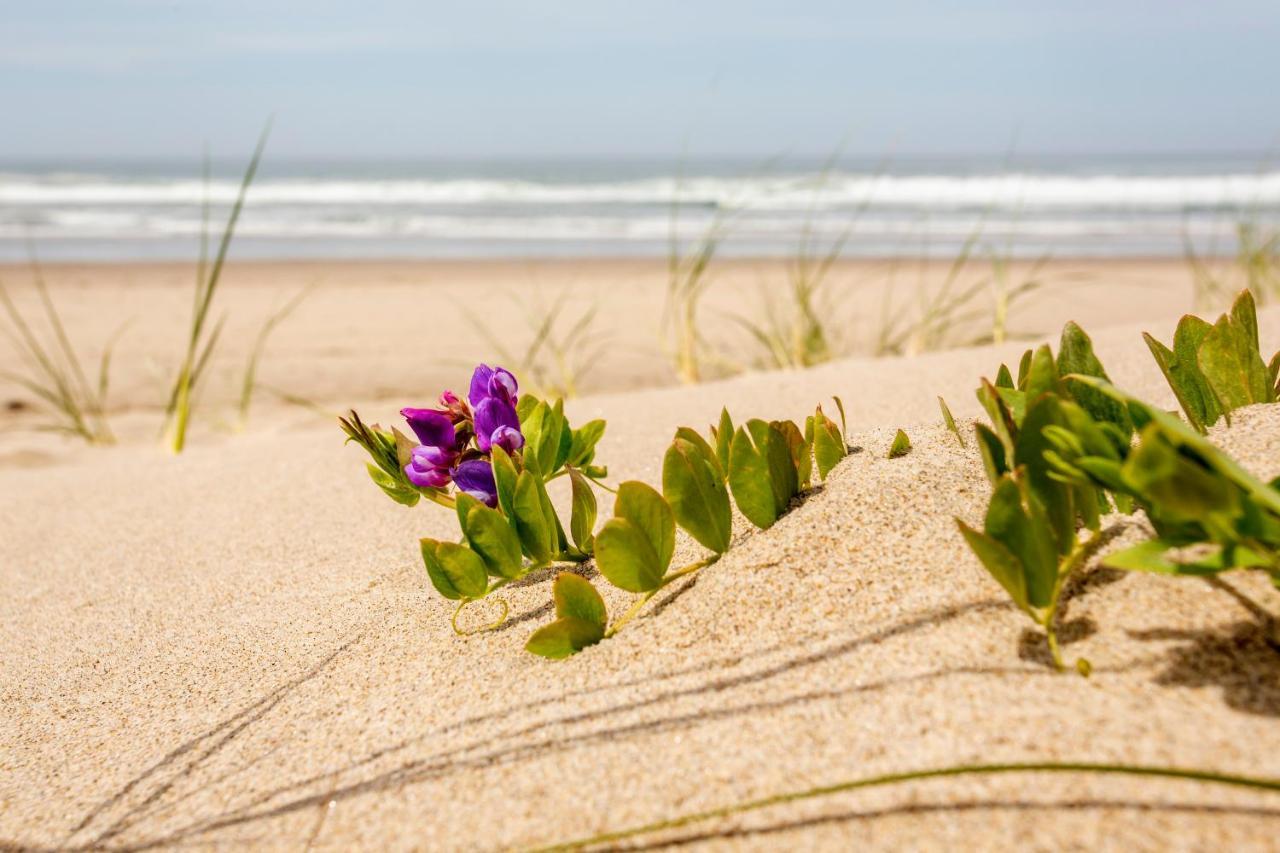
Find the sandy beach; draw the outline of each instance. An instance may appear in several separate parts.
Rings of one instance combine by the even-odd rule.
[[[876,358],[870,352],[886,286],[901,305],[940,285],[947,266],[843,261],[829,279],[842,357],[805,371],[747,371],[692,386],[678,385],[660,344],[665,265],[642,261],[232,263],[216,308],[229,318],[187,452],[175,457],[159,448],[160,406],[185,333],[193,267],[179,264],[49,265],[46,275],[71,337],[92,362],[119,325],[131,321],[115,351],[110,411],[120,443],[105,449],[38,432],[34,400],[13,384],[0,384],[0,741],[0,847],[520,850],[858,776],[976,761],[1134,761],[1280,777],[1280,658],[1267,644],[1247,600],[1280,610],[1280,593],[1258,576],[1234,573],[1218,584],[1090,568],[1070,594],[1062,632],[1067,656],[1092,662],[1092,678],[1052,671],[1043,640],[964,545],[953,518],[980,521],[990,490],[972,440],[963,449],[939,421],[939,394],[971,435],[977,380],[1073,318],[1085,326],[1115,384],[1161,406],[1176,404],[1140,337],[1145,329],[1166,340],[1193,297],[1187,266],[1177,261],[1053,261],[1042,292],[1010,318],[1010,342],[963,346],[984,333],[984,318],[948,331],[944,349]],[[528,634],[551,619],[549,570],[503,590],[512,612],[501,629],[458,638],[417,554],[417,537],[456,538],[456,518],[438,506],[393,507],[366,478],[361,451],[346,445],[330,413],[356,406],[368,420],[391,424],[400,405],[428,405],[444,387],[462,390],[473,363],[497,359],[463,314],[466,307],[517,352],[532,338],[521,305],[563,295],[598,312],[593,330],[607,345],[565,408],[572,421],[609,420],[598,454],[615,480],[659,482],[662,454],[678,425],[706,428],[726,405],[736,417],[801,418],[834,394],[846,401],[853,452],[819,489],[766,532],[735,518],[735,547],[717,564],[671,589],[617,636],[566,661],[548,662],[523,651]],[[1076,775],[1019,774],[922,782],[797,802],[638,839],[631,845],[704,849],[1276,849],[1280,797],[1183,782]],[[756,312],[760,291],[786,282],[782,263],[727,261],[716,267],[705,308],[707,334],[729,352],[747,353],[733,315]],[[1280,475],[1280,409],[1248,408],[1210,437],[1262,479]],[[304,286],[315,289],[269,340],[250,421],[234,426],[239,376],[263,318]],[[17,304],[35,306],[26,266],[0,268]],[[1263,352],[1280,347],[1280,307],[1260,311]],[[1108,518],[1116,544],[1139,541],[1142,521]],[[903,459],[885,459],[895,428],[908,432],[915,449]],[[600,583],[611,613],[626,607],[629,595]],[[699,546],[681,533],[676,562],[698,559]]]

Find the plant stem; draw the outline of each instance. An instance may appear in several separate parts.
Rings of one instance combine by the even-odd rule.
[[[1072,574],[1077,571],[1103,542],[1103,533],[1093,531],[1084,542],[1078,544],[1061,564],[1049,606],[1042,622],[1046,635],[1048,646],[1055,669],[1060,672],[1066,669],[1065,663],[1062,657],[1056,630],[1056,621],[1061,594]]]
[[[716,554],[702,560],[685,566],[664,576],[657,587],[642,594],[622,616],[611,625],[605,634],[605,639],[614,636],[620,629],[637,615],[647,602],[670,583],[694,573],[718,561],[720,555]]]
[[[1084,762],[1011,762],[1003,763],[958,765],[949,767],[884,774],[770,796],[612,832],[603,833],[537,849],[535,853],[575,850],[743,813],[786,803],[860,789],[928,779],[966,775],[989,775],[1026,772],[1093,773],[1189,780],[1280,793],[1280,779],[1262,778],[1197,769],[1159,766]]]

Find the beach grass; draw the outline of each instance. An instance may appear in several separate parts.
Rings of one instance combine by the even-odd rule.
[[[203,211],[205,227],[202,231],[200,259],[197,269],[190,326],[184,355],[171,389],[165,411],[166,442],[173,453],[181,453],[185,446],[197,388],[217,344],[225,321],[224,316],[210,327],[209,318],[225,262],[246,197],[257,171],[270,133],[270,120],[263,130],[244,174],[212,264],[208,263],[208,227],[209,212],[207,188]],[[204,173],[206,189],[209,181],[208,158],[206,155]]]
[[[121,325],[107,342],[100,357],[95,381],[91,382],[80,357],[76,351],[56,306],[50,295],[39,264],[32,250],[31,266],[35,290],[39,297],[50,341],[44,341],[4,287],[0,284],[0,300],[7,322],[5,331],[27,370],[2,370],[0,375],[22,387],[42,401],[54,418],[41,429],[80,437],[90,444],[111,444],[116,440],[109,426],[106,409],[110,382],[111,359],[115,344],[128,324]]]
[[[247,360],[241,386],[239,405],[239,427],[242,431],[247,425],[252,402],[257,385],[258,368],[269,338],[276,328],[289,317],[310,294],[315,285],[304,288],[298,292],[279,309],[270,314],[260,329]]]

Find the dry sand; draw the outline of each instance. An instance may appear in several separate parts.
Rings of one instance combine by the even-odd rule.
[[[936,394],[944,394],[962,421],[977,416],[974,381],[1022,349],[1013,344],[881,360],[850,358],[805,372],[753,374],[694,388],[651,388],[585,396],[568,406],[573,420],[610,419],[600,453],[615,478],[657,480],[661,453],[677,424],[706,425],[726,403],[737,416],[800,416],[834,393],[845,397],[855,452],[823,487],[766,533],[746,529],[723,561],[662,597],[620,635],[565,662],[548,663],[521,650],[529,632],[549,619],[550,572],[505,591],[512,617],[502,630],[458,639],[415,554],[417,536],[453,534],[452,515],[435,507],[399,508],[378,494],[331,421],[265,402],[244,436],[205,435],[179,458],[154,448],[155,415],[137,404],[123,446],[97,450],[29,433],[29,415],[11,416],[0,439],[0,814],[0,842],[41,847],[233,846],[490,850],[528,847],[861,775],[972,761],[1056,759],[1164,763],[1280,777],[1280,663],[1237,593],[1280,610],[1280,595],[1255,577],[1231,576],[1229,591],[1194,581],[1093,571],[1068,605],[1065,654],[1093,662],[1092,679],[1050,672],[1042,641],[961,543],[952,518],[980,519],[988,492],[978,459],[938,425]],[[1276,849],[1280,798],[1185,783],[1035,774],[919,783],[786,805],[640,840],[730,849],[953,848]],[[353,311],[370,297],[336,285],[279,340],[274,358],[298,373],[320,352],[310,380],[326,402],[366,399],[365,415],[388,422],[397,402],[423,402],[436,387],[423,383],[413,400],[375,399],[412,381],[412,364],[384,381],[398,343]],[[1053,319],[1083,318],[1116,382],[1156,402],[1172,403],[1137,331],[1167,329],[1182,300],[1118,300],[1109,319],[1085,303]],[[1265,478],[1280,474],[1280,409],[1253,408],[1213,438]],[[430,292],[382,282],[373,287],[388,323],[408,335],[412,304],[431,304]],[[95,292],[86,286],[72,325],[86,334],[124,311],[91,311]],[[916,448],[902,460],[883,459],[894,428],[906,428]],[[462,386],[466,372],[424,363],[420,374]],[[1264,343],[1280,345],[1280,311],[1262,312]],[[121,354],[126,388],[146,386],[136,360]],[[333,339],[340,304],[352,308],[350,339]],[[1121,541],[1139,535],[1138,522],[1117,520]],[[684,540],[676,559],[696,559],[697,546]],[[613,613],[629,596],[605,589]],[[233,299],[263,299],[246,284]],[[651,286],[637,306],[659,299]]]

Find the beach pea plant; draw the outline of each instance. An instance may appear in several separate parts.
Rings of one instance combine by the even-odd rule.
[[[547,658],[564,658],[617,633],[661,590],[714,564],[732,546],[732,505],[758,529],[770,528],[786,511],[795,497],[811,487],[815,473],[824,481],[836,464],[848,454],[842,402],[835,400],[842,417],[839,427],[819,407],[805,421],[803,430],[794,422],[753,419],[737,427],[726,409],[706,437],[689,427],[678,428],[664,456],[661,492],[640,481],[627,481],[618,486],[612,516],[595,536],[595,564],[602,578],[615,587],[638,595],[628,609],[611,622],[603,599],[588,580],[567,571],[557,577],[552,594],[557,619],[533,633],[525,648]],[[686,565],[672,569],[677,526],[705,549],[705,555]]]
[[[1238,294],[1230,310],[1213,323],[1192,315],[1185,315],[1176,326],[1171,349],[1146,332],[1143,337],[1175,395],[1190,425],[1201,434],[1224,417],[1229,424],[1231,411],[1251,404],[1276,402],[1277,398],[1277,381],[1280,376],[1280,351],[1265,361],[1260,350],[1256,308],[1253,294],[1247,288]]]
[[[435,408],[404,408],[401,412],[411,433],[367,425],[354,410],[339,421],[346,436],[369,453],[368,475],[389,498],[410,507],[424,500],[454,510],[462,533],[458,542],[421,538],[420,551],[430,582],[441,596],[457,602],[452,625],[461,634],[458,618],[465,606],[553,564],[578,564],[593,559],[601,577],[615,587],[639,595],[631,608],[611,623],[603,600],[590,581],[575,572],[561,571],[553,583],[554,622],[536,631],[526,647],[548,658],[566,657],[619,631],[659,590],[716,562],[732,543],[732,504],[757,528],[767,528],[785,513],[794,498],[812,485],[815,472],[823,480],[847,453],[843,407],[838,398],[839,426],[818,407],[801,428],[795,422],[752,419],[737,427],[726,409],[707,437],[688,427],[679,427],[664,457],[661,491],[640,481],[623,482],[615,491],[601,483],[608,469],[595,463],[595,449],[607,426],[602,419],[572,429],[564,415],[562,400],[549,403],[519,392],[516,377],[504,368],[478,365],[465,400],[446,390]],[[560,477],[569,478],[571,511],[567,532],[548,494],[546,484]],[[677,526],[708,551],[705,557],[673,569]],[[616,492],[612,515],[597,532],[597,487]],[[499,626],[508,614],[508,603],[500,601],[501,613],[487,628]]]
[[[1017,382],[1004,364],[999,368],[995,385],[984,379],[976,394],[991,418],[992,425],[976,424],[977,441],[993,490],[981,531],[957,519],[960,531],[983,565],[1008,593],[1016,605],[1044,629],[1052,660],[1058,669],[1065,668],[1057,639],[1056,618],[1062,592],[1071,576],[1101,544],[1101,516],[1114,504],[1120,511],[1132,511],[1127,493],[1109,500],[1105,484],[1063,475],[1052,463],[1063,445],[1086,447],[1101,460],[1120,460],[1130,441],[1133,425],[1127,408],[1089,383],[1067,386],[1062,372],[1105,380],[1106,374],[1087,335],[1075,324],[1066,325],[1056,359],[1047,345],[1026,352],[1020,362]],[[1076,667],[1087,674],[1088,663],[1081,661]]]
[[[1280,477],[1264,484],[1181,420],[1092,377],[1070,377],[1071,384],[1091,387],[1125,407],[1138,431],[1136,444],[1120,448],[1118,453],[1075,435],[1061,435],[1048,459],[1056,475],[1067,482],[1096,485],[1118,495],[1124,495],[1145,512],[1155,536],[1126,549],[1106,555],[1101,563],[1112,568],[1203,578],[1234,570],[1263,571],[1280,590]],[[1259,608],[1270,643],[1280,648],[1280,620]]]
[[[364,448],[372,460],[366,468],[373,481],[394,501],[411,507],[423,499],[456,511],[462,542],[447,542],[426,538],[420,541],[422,557],[433,587],[444,597],[458,602],[453,624],[465,606],[542,567],[559,562],[579,563],[591,557],[596,506],[593,490],[608,471],[595,463],[595,449],[606,428],[604,421],[594,420],[574,430],[563,415],[563,401],[551,403],[518,393],[517,379],[506,369],[481,364],[474,370],[466,400],[447,390],[440,396],[437,408],[404,408],[401,412],[413,437],[399,430],[367,425],[354,410],[339,421],[349,440]],[[567,535],[547,493],[546,483],[565,475],[572,483],[572,514]],[[506,617],[507,605],[503,602],[499,623]]]

